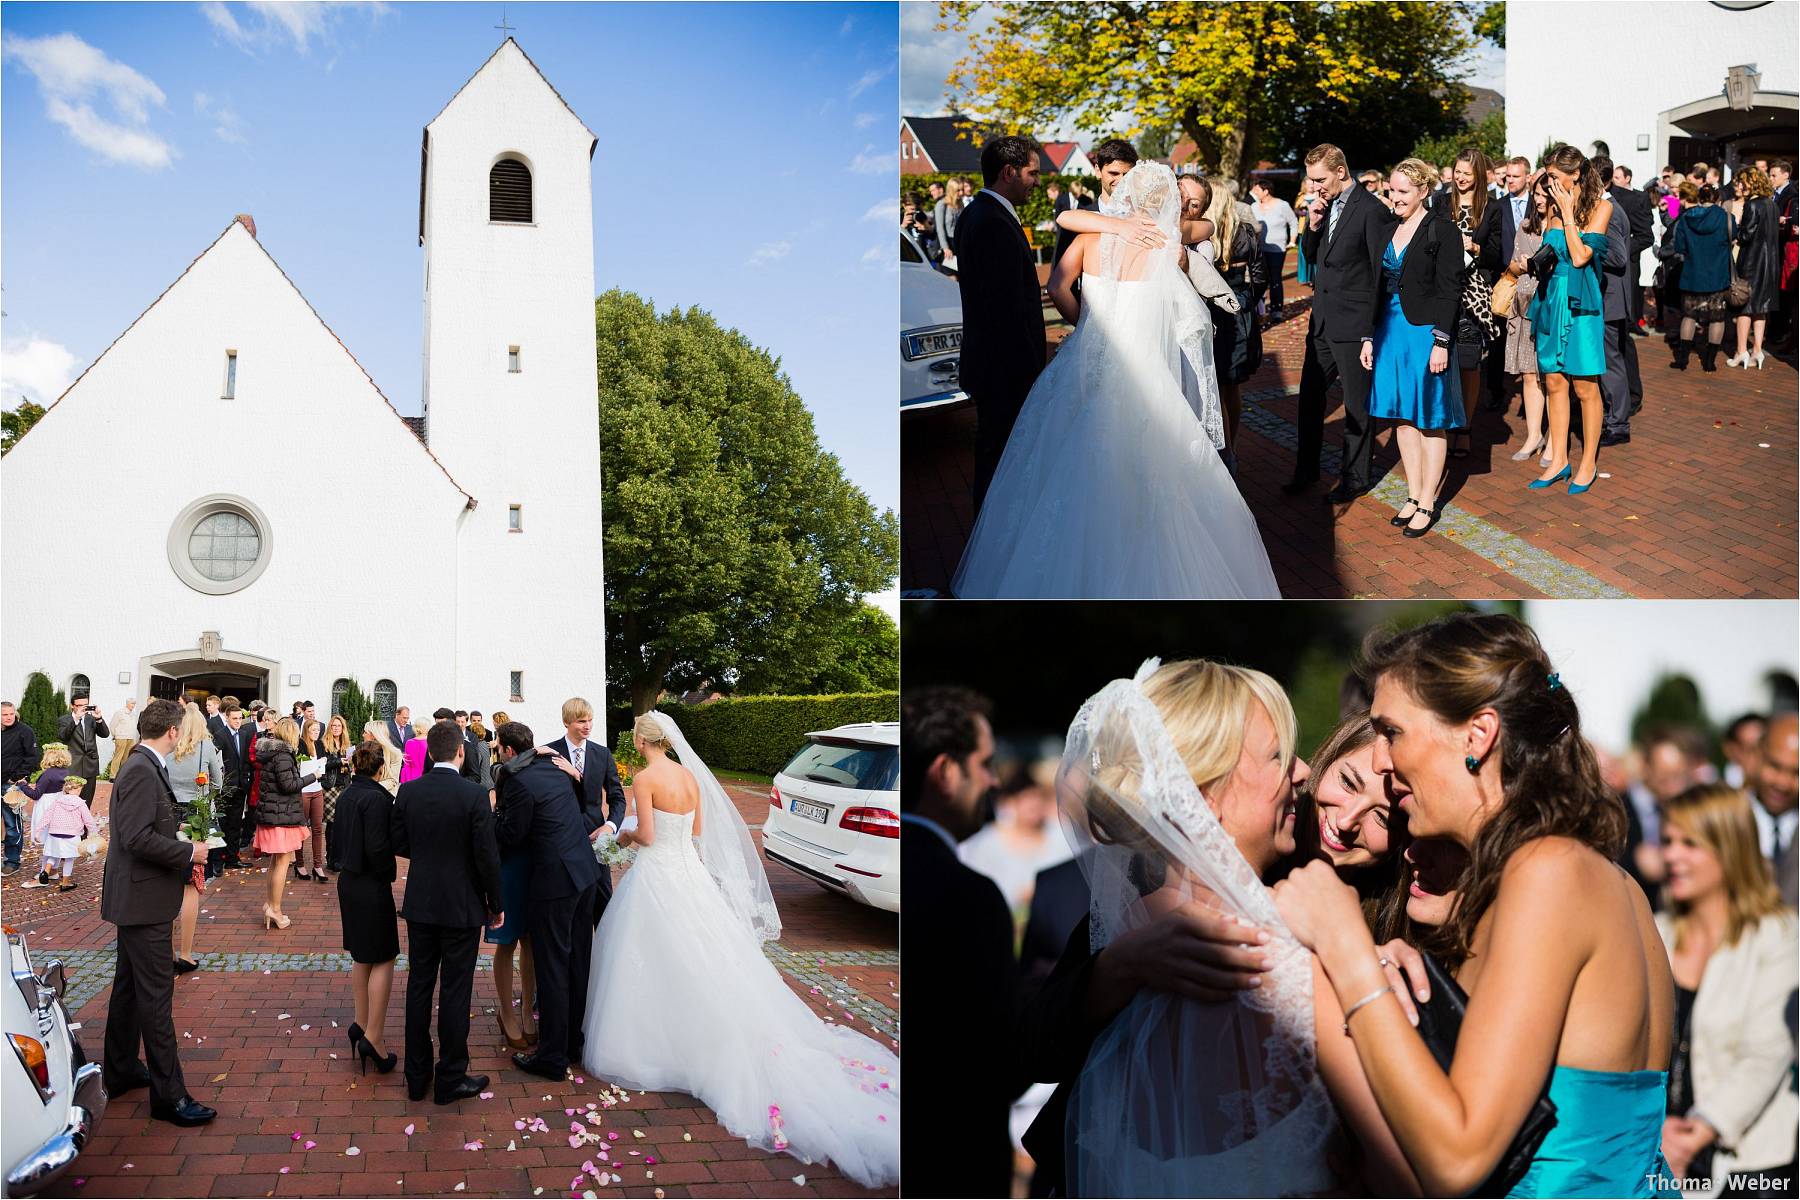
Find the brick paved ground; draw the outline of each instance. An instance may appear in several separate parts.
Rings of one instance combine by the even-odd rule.
[[[1289,280],[1289,319],[1265,334],[1265,364],[1245,387],[1244,418],[1237,445],[1239,484],[1261,528],[1283,594],[1289,597],[1793,597],[1800,582],[1796,561],[1796,379],[1793,367],[1770,358],[1762,371],[1674,372],[1660,338],[1637,339],[1646,395],[1629,444],[1601,451],[1601,479],[1585,497],[1525,488],[1539,468],[1509,458],[1524,440],[1522,415],[1478,412],[1473,454],[1453,462],[1444,518],[1430,537],[1407,541],[1387,523],[1406,496],[1390,429],[1379,437],[1375,467],[1390,472],[1373,493],[1342,509],[1323,502],[1341,435],[1341,407],[1327,415],[1325,483],[1304,496],[1288,497],[1279,488],[1291,475],[1308,289]],[[946,591],[970,528],[974,414],[968,410],[909,417],[902,427],[903,589]]]
[[[147,1093],[138,1090],[110,1102],[101,1132],[51,1196],[580,1196],[582,1190],[634,1196],[870,1196],[834,1170],[751,1148],[716,1124],[710,1111],[685,1094],[650,1092],[615,1101],[602,1081],[584,1076],[556,1085],[515,1070],[496,1026],[496,998],[485,957],[477,974],[471,1032],[471,1072],[490,1075],[490,1098],[447,1107],[409,1101],[400,1069],[385,1077],[357,1075],[344,1031],[353,1015],[334,887],[294,882],[283,903],[294,924],[286,931],[263,931],[259,919],[267,877],[255,870],[233,873],[209,886],[195,943],[204,969],[178,978],[175,1018],[186,1079],[194,1097],[219,1109],[220,1117],[202,1130],[181,1130],[149,1118]],[[871,1033],[897,1049],[898,965],[896,918],[835,896],[773,865],[769,878],[785,924],[781,941],[767,949],[798,995],[823,1016]],[[16,887],[27,875],[9,878],[0,894],[7,921],[23,929],[40,963],[55,954],[70,967],[69,1005],[85,1047],[97,1059],[102,1044],[112,972],[113,928],[98,919],[99,862],[77,868],[82,887],[66,895]],[[600,1147],[569,1147],[569,1109],[580,1109],[600,1105],[596,1130],[620,1135],[610,1155],[621,1182],[571,1191],[569,1183]],[[405,925],[401,923],[402,953],[388,1010],[388,1047],[402,1049],[406,976]],[[758,828],[767,809],[766,790],[727,784],[747,822]],[[514,1127],[541,1116],[549,1133]],[[95,810],[103,815],[108,785],[102,783]]]

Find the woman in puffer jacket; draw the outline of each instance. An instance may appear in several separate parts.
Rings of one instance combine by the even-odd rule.
[[[277,721],[272,735],[257,740],[254,755],[260,778],[254,844],[258,851],[273,857],[268,871],[269,899],[264,908],[265,927],[286,929],[292,921],[280,911],[289,865],[307,837],[301,793],[303,785],[296,758],[299,735],[297,725],[290,717]]]

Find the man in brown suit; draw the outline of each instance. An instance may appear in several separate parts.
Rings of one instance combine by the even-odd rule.
[[[183,710],[172,700],[150,700],[138,721],[139,740],[115,779],[110,804],[111,840],[105,863],[100,915],[118,928],[115,978],[106,1020],[102,1082],[113,1097],[146,1084],[151,1090],[151,1117],[183,1126],[205,1125],[217,1112],[188,1096],[179,1063],[172,1014],[174,978],[171,933],[194,864],[206,861],[207,845],[178,840],[166,765],[174,747]],[[141,1039],[148,1068],[136,1057]]]

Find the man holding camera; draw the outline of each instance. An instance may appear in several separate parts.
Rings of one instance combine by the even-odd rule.
[[[59,720],[58,739],[68,746],[71,760],[70,773],[87,779],[81,790],[82,800],[91,808],[100,771],[97,741],[101,738],[110,738],[112,734],[104,719],[90,705],[90,698],[86,695],[75,695],[70,702],[70,713]]]

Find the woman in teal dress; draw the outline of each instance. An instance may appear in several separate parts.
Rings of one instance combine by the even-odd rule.
[[[1391,520],[1409,538],[1423,537],[1435,524],[1442,510],[1438,502],[1448,448],[1446,433],[1466,426],[1458,372],[1449,368],[1461,293],[1462,245],[1458,229],[1443,213],[1423,203],[1436,179],[1430,165],[1411,157],[1394,168],[1389,184],[1394,213],[1401,218],[1381,259],[1383,302],[1378,306],[1373,338],[1362,343],[1363,366],[1371,371],[1369,416],[1396,421],[1395,435],[1407,485],[1407,502]]]
[[[1544,245],[1555,253],[1554,270],[1539,276],[1537,293],[1529,309],[1547,402],[1550,463],[1541,477],[1527,486],[1539,490],[1569,478],[1568,494],[1586,493],[1597,478],[1597,460],[1604,408],[1598,380],[1604,373],[1604,321],[1601,274],[1612,204],[1589,160],[1571,145],[1558,146],[1546,160],[1545,173],[1553,208],[1547,218]],[[1582,453],[1578,469],[1569,462],[1571,388],[1582,409]]]
[[[1296,278],[1298,283],[1310,284],[1312,276],[1312,265],[1306,254],[1301,238],[1305,231],[1307,224],[1306,207],[1309,197],[1302,197],[1301,203],[1296,206],[1297,222],[1295,234],[1297,258],[1297,271]]]
[[[1467,1195],[1499,1166],[1547,1081],[1557,1118],[1509,1194],[1523,1196],[1647,1197],[1676,1195],[1661,1148],[1664,1096],[1673,1040],[1675,997],[1669,961],[1642,890],[1613,863],[1627,833],[1625,807],[1604,782],[1580,725],[1580,712],[1530,628],[1509,614],[1456,614],[1370,644],[1358,672],[1373,686],[1374,771],[1384,776],[1415,838],[1447,838],[1470,853],[1450,918],[1440,931],[1469,1000],[1449,1071],[1441,1069],[1402,1009],[1352,890],[1326,864],[1310,863],[1276,886],[1275,899],[1287,929],[1314,952],[1338,1001],[1370,1089],[1425,1195]]]

